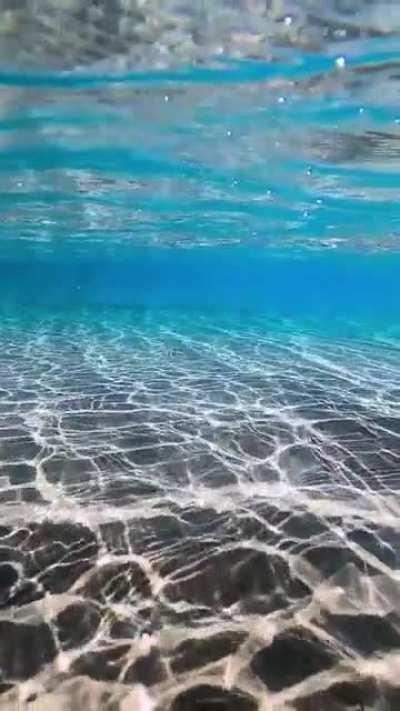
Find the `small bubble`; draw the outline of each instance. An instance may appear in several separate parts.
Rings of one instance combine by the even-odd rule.
[[[278,99],[278,103],[281,104],[285,102],[286,100],[284,96],[280,96]]]
[[[346,65],[346,61],[344,57],[342,55],[335,60],[336,67],[339,69],[344,69]]]
[[[284,19],[284,23],[286,26],[290,26],[292,23],[292,17],[288,16],[287,15]]]

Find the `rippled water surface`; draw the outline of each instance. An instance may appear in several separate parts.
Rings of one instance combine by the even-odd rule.
[[[0,707],[5,710],[208,711],[398,711],[400,707],[400,288],[400,52],[400,10],[396,2],[287,0],[239,0],[191,3],[154,0],[4,2],[0,6]]]

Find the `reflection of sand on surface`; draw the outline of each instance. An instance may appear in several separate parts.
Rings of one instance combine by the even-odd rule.
[[[239,711],[339,711],[345,709],[398,709],[398,673],[400,668],[399,573],[399,366],[396,346],[268,334],[254,323],[245,329],[200,320],[198,326],[165,320],[155,324],[56,325],[50,321],[30,330],[10,321],[3,326],[0,345],[0,436],[2,523],[0,530],[0,627],[1,707],[5,709],[88,708],[186,711],[192,709]]]
[[[150,66],[160,68],[179,62],[185,63],[210,61],[223,54],[239,58],[270,59],[271,46],[282,45],[315,50],[361,37],[376,37],[394,34],[398,31],[399,12],[395,3],[386,1],[342,3],[332,0],[321,3],[316,0],[221,0],[217,3],[210,1],[194,4],[188,0],[177,3],[173,0],[79,0],[43,0],[39,8],[33,0],[15,0],[0,7],[0,30],[1,34],[0,59],[4,62],[17,61],[30,67],[34,65],[50,67],[100,66],[111,62],[117,66]]]

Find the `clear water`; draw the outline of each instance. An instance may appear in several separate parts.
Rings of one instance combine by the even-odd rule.
[[[400,255],[399,251],[400,69],[397,5],[388,3],[253,2],[203,3],[201,11],[168,3],[126,3],[125,15],[117,3],[91,3],[87,19],[78,3],[50,3],[38,15],[27,2],[20,9],[0,8],[0,308],[0,708],[75,709],[78,703],[92,709],[147,711],[395,711],[400,708],[399,525],[400,449]]]

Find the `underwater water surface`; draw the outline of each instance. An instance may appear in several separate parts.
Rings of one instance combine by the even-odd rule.
[[[0,11],[0,709],[104,709],[111,711],[396,711],[400,708],[400,249],[400,91],[399,14],[395,3],[235,2],[201,3],[201,10],[175,3],[87,3],[48,3],[41,14],[27,2]]]

